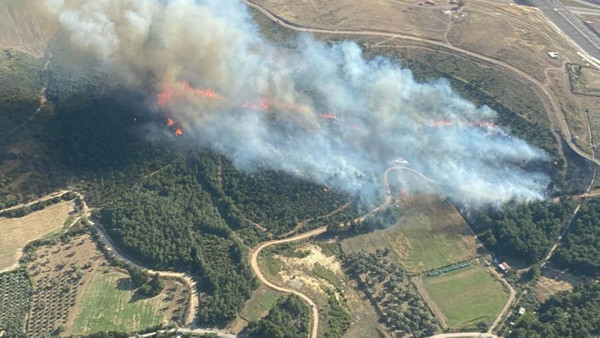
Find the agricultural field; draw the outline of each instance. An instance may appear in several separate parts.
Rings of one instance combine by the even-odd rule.
[[[344,257],[344,270],[357,281],[360,290],[365,293],[381,317],[381,322],[385,324],[393,336],[400,337],[409,335],[414,337],[429,336],[439,330],[439,324],[412,283],[406,271],[388,259],[389,251],[380,250],[374,253],[355,252]]]
[[[133,287],[128,274],[110,269],[101,269],[95,273],[89,285],[83,293],[78,313],[70,332],[76,335],[83,335],[101,331],[131,332],[165,323],[167,319],[182,318],[184,308],[188,300],[188,293],[180,283],[170,280],[166,284],[167,292],[152,298],[146,298],[138,295]]]
[[[2,235],[0,238],[0,271],[15,266],[21,253],[21,249],[28,243],[42,238],[46,235],[56,231],[63,227],[73,209],[73,202],[60,202],[44,209],[30,214],[20,218],[6,218],[0,217],[0,229],[2,229]]]
[[[480,266],[470,266],[470,267],[458,270],[434,277],[426,278],[423,283],[428,296],[443,313],[446,323],[450,329],[487,328],[494,320],[505,304],[508,299],[508,295],[500,281],[496,280],[490,273]]]
[[[8,273],[0,274],[0,336],[6,335],[7,336],[16,336],[24,332],[27,315],[29,308],[31,296],[31,286],[28,277],[24,271],[18,270]]]
[[[349,238],[342,240],[342,249],[347,254],[354,252],[364,251],[373,253],[378,249],[387,249],[392,252],[391,259],[396,263],[403,265],[409,273],[419,273],[476,257],[478,244],[471,231],[461,216],[451,204],[433,195],[416,195],[404,199],[401,205],[402,215],[394,226]]]
[[[130,296],[128,300],[132,299],[131,295],[125,290],[119,290],[127,287],[128,280],[127,276],[109,264],[88,234],[72,237],[67,237],[53,244],[40,246],[33,254],[27,268],[33,280],[34,286],[32,303],[26,330],[27,336],[42,336],[52,334],[75,334],[68,329],[76,328],[78,333],[84,332],[88,333],[110,329],[129,329],[135,323],[128,323],[122,326],[115,324],[109,327],[104,327],[102,323],[90,321],[93,325],[75,327],[76,321],[83,314],[83,318],[91,312],[85,305],[90,303],[86,299],[86,295],[96,292],[96,287],[102,287],[109,282],[97,276],[112,276],[118,274],[124,278],[113,280],[112,288],[104,289],[106,297],[119,297],[114,295]],[[185,301],[178,303],[180,299],[170,301],[182,294],[183,286],[175,283],[180,286],[167,284],[164,293],[154,298],[162,300],[172,297],[166,302],[167,308],[155,308],[156,313],[161,313],[158,323],[162,321],[163,316],[173,316],[169,320],[181,315],[187,305],[187,297],[183,297]],[[94,305],[108,317],[116,317],[120,309],[111,304],[99,304]],[[139,315],[130,310],[133,316]],[[146,322],[139,322],[140,326]]]

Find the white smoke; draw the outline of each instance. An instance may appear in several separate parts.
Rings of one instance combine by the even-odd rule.
[[[365,60],[359,47],[353,42],[326,44],[303,35],[294,50],[278,48],[261,36],[245,5],[235,0],[77,0],[69,1],[47,0],[48,11],[55,14],[74,47],[103,60],[131,83],[150,73],[160,80],[155,84],[158,91],[165,85],[177,95],[163,107],[183,128],[186,134],[183,140],[192,140],[225,154],[241,167],[251,167],[258,163],[350,192],[367,196],[376,189],[383,173],[398,156],[408,160],[411,166],[436,182],[422,186],[461,203],[474,206],[490,204],[499,205],[510,200],[527,201],[542,198],[548,179],[544,174],[527,172],[521,169],[525,164],[547,159],[542,151],[492,125],[497,113],[486,107],[477,107],[457,94],[445,80],[417,83],[410,71],[384,58]],[[189,82],[195,88],[211,88],[222,98],[214,99],[192,93],[180,81]],[[269,110],[255,108],[264,99],[270,100]]]

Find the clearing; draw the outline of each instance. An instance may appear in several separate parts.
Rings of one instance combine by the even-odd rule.
[[[123,331],[144,328],[136,325],[145,325],[146,313],[141,308],[139,313],[133,312],[146,301],[138,301],[132,296],[133,292],[127,288],[129,281],[128,275],[116,268],[111,266],[87,233],[74,237],[64,237],[60,240],[55,240],[47,245],[42,245],[27,257],[31,259],[27,266],[35,287],[26,332],[28,336],[44,336],[58,333],[70,328],[70,334],[86,334],[95,332],[112,330]],[[164,322],[182,320],[187,303],[187,290],[184,285],[175,280],[165,279],[165,288],[162,293],[147,301],[154,302],[164,302],[154,310],[159,319],[152,325]],[[114,303],[99,301],[95,303],[89,301],[98,289],[102,290],[102,297],[111,300],[120,297],[127,302],[133,301],[124,307]],[[100,311],[111,324],[107,326],[105,323],[94,319],[94,311]],[[124,324],[116,318],[123,318],[130,321]],[[123,308],[128,310],[127,314],[122,313]]]
[[[497,280],[487,271],[483,268],[478,266],[472,266],[442,275],[424,279],[424,286],[429,297],[443,313],[446,318],[446,322],[449,328],[454,329],[472,328],[479,323],[491,324],[502,309],[508,299],[508,295],[501,282]]]
[[[350,326],[345,336],[349,337],[358,336],[387,336],[385,327],[378,322],[379,318],[374,308],[370,305],[368,300],[357,292],[355,282],[348,278],[342,269],[341,264],[337,256],[340,250],[338,244],[334,242],[317,242],[313,243],[302,242],[295,244],[280,245],[264,250],[259,257],[259,263],[264,274],[270,281],[283,286],[299,290],[313,300],[318,305],[320,322],[319,329],[319,337],[328,332],[335,335],[331,330],[331,322],[335,322],[337,327],[339,318],[332,318],[330,296],[327,292],[333,292],[333,296],[337,299],[350,316]]]
[[[238,335],[250,321],[257,321],[266,316],[282,296],[283,295],[262,285],[254,291],[250,299],[246,302],[244,307],[236,319],[228,325],[228,331]]]
[[[2,236],[0,236],[0,271],[12,269],[10,267],[16,267],[22,248],[29,242],[43,238],[46,235],[62,228],[69,217],[69,213],[73,210],[73,203],[64,201],[47,207],[44,209],[30,214],[20,218],[6,218],[0,217],[0,229],[2,229]]]
[[[402,199],[402,215],[395,225],[387,229],[375,231],[346,239],[342,241],[342,248],[345,253],[361,251],[374,252],[378,249],[388,248],[394,253],[396,262],[404,265],[408,272],[418,273],[474,258],[477,253],[478,244],[470,229],[456,209],[448,202],[434,195],[417,195]]]
[[[170,293],[176,292],[179,296],[174,300],[175,296],[164,292],[153,298],[142,297],[136,293],[128,274],[112,269],[103,269],[95,273],[89,285],[84,292],[81,300],[79,312],[74,322],[71,333],[76,335],[93,333],[100,331],[109,331],[130,332],[158,325],[167,321],[165,317],[169,317],[175,309],[173,307],[187,302],[187,297],[182,294],[183,286],[170,280],[166,280],[166,290]]]

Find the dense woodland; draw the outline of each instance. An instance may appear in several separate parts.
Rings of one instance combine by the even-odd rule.
[[[12,86],[0,88],[0,117],[4,122],[0,130],[0,209],[11,206],[70,184],[85,191],[91,206],[100,209],[98,216],[113,238],[134,258],[154,267],[192,271],[198,279],[202,302],[199,318],[201,323],[222,324],[234,317],[257,284],[246,262],[247,248],[268,238],[268,233],[280,235],[293,229],[300,221],[312,219],[307,228],[329,224],[332,232],[339,232],[339,221],[348,222],[360,214],[356,203],[336,216],[319,218],[353,199],[337,191],[292,177],[283,173],[256,168],[252,171],[239,170],[226,158],[195,146],[191,149],[183,141],[171,135],[159,113],[149,114],[148,88],[118,89],[96,63],[85,61],[75,67],[60,62],[60,51],[56,51],[48,72],[43,74],[41,61],[24,55],[1,51],[0,56],[0,83],[10,82]],[[513,256],[532,264],[543,258],[557,236],[560,228],[574,208],[572,200],[556,202],[539,202],[479,213],[474,224],[486,246],[503,255]],[[397,331],[419,335],[435,331],[436,324],[405,280],[403,271],[378,256],[357,255],[349,257],[345,263],[367,292],[374,284],[383,287],[391,296],[372,293],[374,304],[381,304],[385,323]],[[431,70],[431,62],[409,59],[405,63],[414,68],[418,78],[446,76],[461,93],[477,103],[489,105],[499,113],[499,122],[510,127],[515,134],[548,151],[559,164],[540,164],[564,190],[569,179],[556,174],[562,164],[551,132],[542,122],[523,118],[521,112],[516,112],[497,102],[475,86]],[[556,263],[580,272],[598,273],[599,253],[593,249],[599,246],[597,205],[591,201],[585,204],[564,246],[557,251]],[[250,333],[279,333],[292,336],[304,335],[308,330],[308,308],[292,296],[276,306],[266,318],[250,326]],[[11,150],[13,140],[3,140],[2,136],[27,119],[37,108],[45,75],[48,80],[47,96],[51,101],[14,143],[32,141],[38,146],[19,152]],[[555,301],[566,307],[584,304],[590,313],[600,317],[583,298],[596,295],[593,290],[582,289]],[[346,235],[388,225],[386,215],[382,213],[368,219],[365,224],[350,223]],[[518,325],[527,333],[544,332],[535,321],[546,328],[557,306],[549,308],[529,324],[524,321]],[[344,331],[348,324],[345,316],[340,312],[332,336]],[[556,334],[568,332],[553,326]],[[22,216],[23,210],[15,211],[14,217]],[[579,318],[562,325],[578,323]],[[264,233],[257,225],[267,228]]]
[[[574,209],[574,203],[570,198],[562,199],[555,201],[533,202],[528,204],[508,205],[501,210],[491,210],[477,213],[473,218],[472,224],[476,232],[480,233],[479,238],[483,241],[487,248],[501,255],[520,259],[528,263],[535,263],[543,259],[559,235],[561,228],[571,215]]]
[[[288,297],[280,299],[273,309],[271,309],[266,317],[256,322],[251,322],[241,334],[256,338],[269,337],[292,338],[308,336],[309,330],[310,309],[298,296],[288,296]]]
[[[234,234],[212,203],[209,195],[198,182],[185,161],[178,161],[162,172],[151,177],[123,192],[101,211],[100,220],[106,227],[110,235],[134,257],[150,266],[161,268],[176,268],[182,270],[191,270],[200,280],[200,291],[207,294],[199,314],[200,321],[204,323],[222,323],[234,317],[257,284],[245,259],[247,253],[243,244]]]
[[[521,337],[525,338],[546,337],[597,337],[600,333],[600,284],[583,282],[577,285],[572,292],[568,291],[561,292],[553,296],[540,306],[539,310],[535,313],[529,311],[520,317],[515,323],[515,327],[509,335],[509,337]]]
[[[558,249],[553,257],[553,261],[560,267],[569,269],[573,272],[594,277],[600,275],[600,199],[592,199],[584,202],[562,245]]]

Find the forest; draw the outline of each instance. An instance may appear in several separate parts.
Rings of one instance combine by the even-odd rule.
[[[500,210],[491,209],[475,214],[470,223],[488,249],[490,249],[496,253],[501,255],[520,259],[530,264],[535,263],[543,259],[559,235],[561,228],[571,215],[575,207],[574,202],[569,198],[562,198],[557,201],[534,202],[527,204],[514,204],[505,206]]]
[[[243,336],[256,337],[256,338],[269,337],[289,338],[304,337],[309,334],[310,311],[309,307],[298,297],[293,295],[280,299],[273,309],[271,309],[266,317],[255,322],[251,322],[242,333]]]
[[[584,201],[568,233],[565,237],[564,242],[558,249],[552,259],[561,268],[569,269],[573,272],[593,277],[600,275],[600,199],[592,199]]]
[[[521,337],[525,338],[546,337],[597,337],[600,333],[600,284],[583,282],[574,287],[573,291],[563,291],[553,296],[541,305],[537,313],[529,311],[520,317],[515,322],[515,327],[509,335],[509,337]]]

